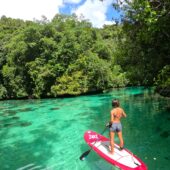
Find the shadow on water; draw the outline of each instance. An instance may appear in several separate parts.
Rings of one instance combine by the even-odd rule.
[[[0,116],[5,116],[3,117],[8,116],[12,116],[17,114],[17,111],[13,110],[4,110],[2,114]]]
[[[170,134],[170,131],[164,131],[159,135],[163,138],[168,138]]]
[[[168,107],[166,103],[160,103],[158,106],[158,110],[160,110],[160,112],[156,115],[155,116],[155,122],[160,122],[158,123],[160,124],[156,125],[155,130],[156,133],[159,133],[160,137],[164,139],[168,138],[170,135],[170,126],[169,122],[170,118],[170,111],[166,108]]]
[[[21,127],[26,127],[32,125],[32,123],[28,121],[23,121],[19,120],[20,118],[16,116],[15,117],[7,118],[9,119],[0,120],[0,129],[5,128]]]
[[[56,107],[54,108],[50,108],[50,110],[59,110],[61,108]]]
[[[21,108],[23,109],[11,110],[3,110],[1,115],[0,113],[0,128],[6,128],[19,127],[23,127],[30,126],[32,123],[28,121],[24,121],[20,120],[20,117],[16,115],[18,114],[16,113],[25,112],[29,112],[34,110],[31,108]]]
[[[3,170],[7,169],[11,170],[12,169],[16,169],[22,166],[29,165],[27,164],[38,162],[39,165],[43,164],[46,159],[43,155],[47,153],[43,153],[42,154],[41,149],[38,149],[36,154],[35,155],[35,150],[33,153],[32,143],[28,143],[24,142],[21,141],[12,146],[5,147],[1,147],[1,159],[0,157],[1,169]],[[20,153],[20,149],[22,148],[22,150]],[[49,154],[49,151],[48,153]]]
[[[52,144],[48,142],[52,140],[55,140],[60,137],[55,133],[50,132],[50,133],[44,129],[38,129],[38,130],[31,132],[29,132],[33,135],[33,139],[31,142],[23,140],[16,141],[11,144],[7,146],[1,144],[2,140],[1,139],[0,145],[1,149],[0,156],[0,162],[1,170],[10,170],[14,169],[15,170],[23,167],[27,167],[35,169],[44,168],[46,167],[46,163],[54,154],[52,148]],[[1,136],[3,136],[2,132],[1,131]],[[6,132],[3,133],[7,133],[7,130]],[[42,148],[43,145],[43,150]]]
[[[27,107],[29,108],[24,108],[18,109],[15,111],[19,113],[20,112],[28,112],[36,110],[32,108]]]

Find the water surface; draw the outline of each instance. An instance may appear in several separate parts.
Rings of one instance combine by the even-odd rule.
[[[99,133],[103,131],[105,123],[109,120],[111,107],[111,99],[118,98],[127,114],[127,118],[122,120],[123,128],[123,134],[126,147],[136,155],[142,159],[147,165],[149,170],[168,170],[170,166],[170,99],[154,94],[152,89],[145,89],[142,87],[132,87],[113,91],[104,94],[58,99],[26,100],[14,101],[1,101],[0,104],[0,165],[0,170],[44,170],[116,170],[119,169],[109,164],[92,151],[84,161],[80,161],[79,158],[82,153],[89,149],[82,138],[85,131],[90,129],[99,132]],[[108,137],[108,131],[106,131],[104,135]],[[116,141],[118,142],[117,136]]]

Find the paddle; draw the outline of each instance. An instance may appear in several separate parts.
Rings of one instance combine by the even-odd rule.
[[[96,140],[89,150],[88,150],[81,155],[79,159],[83,161],[85,158],[85,157],[89,156],[88,155],[91,151],[94,145],[97,141],[98,140]],[[103,134],[106,130],[107,128],[111,126],[110,122],[108,123],[107,123],[105,128],[102,132],[101,134]]]
[[[132,152],[129,154],[131,154],[133,163],[138,166],[139,166],[139,164],[135,162],[134,157]]]

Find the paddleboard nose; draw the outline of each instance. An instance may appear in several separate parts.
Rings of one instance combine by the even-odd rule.
[[[92,131],[87,131],[87,133],[85,133],[84,138],[86,141],[87,139],[89,143],[91,143],[101,140],[101,135],[99,134],[97,134]]]

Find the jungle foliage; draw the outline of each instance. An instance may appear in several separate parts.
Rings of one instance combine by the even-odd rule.
[[[121,40],[117,49],[118,64],[127,72],[127,77],[132,85],[146,85],[144,86],[156,85],[157,92],[162,91],[165,92],[160,94],[170,96],[170,87],[169,80],[170,72],[169,74],[170,60],[170,0],[125,0],[123,4],[118,0],[116,4],[113,4],[116,9],[120,9],[124,11],[124,15],[122,17],[122,34],[123,38]],[[164,79],[159,78],[164,76]],[[163,90],[166,89],[166,91]]]
[[[122,87],[127,85],[128,81],[126,77],[126,73],[122,71],[121,66],[116,64],[114,60],[114,52],[116,44],[115,45],[114,37],[117,33],[118,27],[113,27],[108,31],[106,27],[103,31],[99,29],[93,28],[89,22],[84,20],[79,22],[75,15],[71,16],[56,15],[51,22],[45,19],[35,22],[18,20],[9,18],[3,16],[0,21],[0,99],[21,98],[30,98],[53,97],[71,95],[79,95],[81,94],[95,92],[114,87]]]

